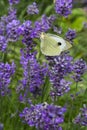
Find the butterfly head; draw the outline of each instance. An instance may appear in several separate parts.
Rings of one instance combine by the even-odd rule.
[[[40,39],[42,39],[42,41],[45,37],[45,33],[43,31],[40,35]]]

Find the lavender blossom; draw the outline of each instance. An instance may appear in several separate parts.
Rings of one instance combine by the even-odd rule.
[[[60,78],[59,79],[60,82],[60,79],[64,78],[64,76],[65,76],[71,72],[72,72],[73,68],[72,69],[73,61],[72,63],[73,59],[73,56],[72,58],[69,54],[68,56],[68,53],[63,53],[59,56],[51,57],[47,57],[47,58],[49,62],[49,66],[51,67],[51,71],[55,76],[56,77]]]
[[[61,54],[60,56],[52,57],[47,57],[48,61],[49,59],[50,73],[50,81],[52,85],[51,94],[52,97],[57,96],[61,96],[65,94],[63,93],[67,93],[70,89],[70,87],[69,87],[71,83],[71,82],[64,80],[65,75],[66,76],[73,71],[72,64],[73,66],[72,62],[73,58],[66,53]]]
[[[1,62],[0,65],[0,95],[4,96],[9,93],[9,88],[8,87],[11,81],[11,76],[14,74],[15,70],[15,66],[14,62],[10,65],[7,63],[5,64]]]
[[[82,81],[82,76],[87,70],[87,66],[85,61],[82,60],[84,59],[80,59],[78,60],[74,63],[73,68],[74,73],[73,78],[75,81],[76,82],[78,82]]]
[[[55,9],[56,13],[57,13],[65,17],[67,17],[70,13],[71,15],[72,4],[72,0],[55,0]]]
[[[56,77],[55,80],[52,81],[51,79],[51,81],[53,85],[50,95],[53,97],[51,98],[55,98],[55,96],[61,96],[68,92],[70,89],[71,82],[67,81],[63,79],[62,79],[59,81],[58,82]],[[55,83],[55,84],[54,85],[54,83]]]
[[[17,4],[21,1],[19,0],[8,0],[10,5]]]
[[[20,25],[20,21],[18,20],[13,20],[12,22],[8,23],[6,27],[7,37],[8,41],[15,42],[19,39],[19,36],[17,32],[19,25]]]
[[[13,26],[14,26],[14,23],[12,23],[13,20],[17,21],[17,17],[16,17],[16,10],[14,8],[10,7],[8,11],[8,15],[7,16],[5,15],[1,17],[1,20],[0,20],[0,35],[2,35],[5,36],[7,40],[7,37],[9,37],[14,34],[13,33],[14,31],[12,32],[12,30],[14,28]],[[15,25],[15,28],[17,26],[17,22],[15,23],[16,25]],[[9,30],[7,30],[7,27],[9,28]],[[9,33],[12,33],[12,34],[7,34],[9,32]],[[15,34],[14,35],[13,37],[15,37]],[[10,27],[8,27],[9,25]],[[13,39],[11,39],[13,41]],[[11,23],[12,23],[12,26]],[[16,31],[16,30],[15,31]],[[10,31],[11,31],[11,32]],[[16,33],[16,32],[15,33]],[[17,34],[18,35],[18,34]]]
[[[41,86],[43,85],[45,78],[46,74],[47,76],[48,69],[46,64],[41,65],[37,62],[36,57],[36,53],[33,53],[31,54],[28,49],[28,48],[24,50],[26,51],[21,50],[21,56],[22,54],[21,58],[21,62],[24,72],[23,76],[24,74],[23,80],[21,80],[19,86],[17,88],[17,92],[20,93],[21,97],[21,100],[24,96],[24,98],[28,97],[26,96],[30,94],[28,93],[32,93],[34,96],[42,94],[41,93],[41,88],[42,90]],[[24,94],[21,94],[21,92],[23,93],[24,91]]]
[[[30,46],[31,46],[30,48],[32,48],[32,37],[31,39],[32,26],[32,22],[29,20],[25,22],[21,25],[19,27],[17,33],[18,31],[18,35],[22,35],[23,37],[22,41],[25,45]]]
[[[27,13],[33,15],[34,14],[38,14],[39,12],[38,7],[37,9],[37,5],[34,1],[31,6],[30,4],[27,8]]]
[[[62,28],[60,27],[53,26],[53,31],[57,33],[57,34],[61,34],[62,32]]]
[[[49,26],[52,27],[53,26],[53,22],[56,20],[56,16],[55,15],[51,15],[47,18],[48,20]]]
[[[51,104],[50,105],[46,103],[41,103],[43,104],[38,104],[34,106],[33,104],[30,108],[28,108],[26,107],[20,115],[20,117],[24,119],[25,123],[26,123],[30,126],[34,126],[38,129],[49,130],[62,130],[62,127],[60,127],[60,123],[61,125],[64,121],[64,113],[66,112],[66,108],[59,106],[58,106]]]
[[[6,50],[7,46],[7,42],[6,37],[0,35],[0,51],[4,52]]]
[[[8,10],[7,21],[7,23],[14,21],[12,20],[17,20],[17,10],[11,6],[10,6]]]
[[[1,122],[0,125],[0,130],[3,130],[4,126]]]
[[[34,23],[34,27],[32,26],[32,22],[29,20],[25,22],[21,25],[19,26],[18,30],[18,34],[22,35],[23,36],[23,40],[22,41],[25,45],[29,46],[33,46],[32,42],[33,44],[33,38],[38,38],[40,36],[41,32],[45,32],[51,28],[51,25],[54,20],[55,20],[54,16],[46,17],[44,14],[41,19],[42,20],[39,20]],[[52,19],[51,21],[50,23],[50,19]]]
[[[82,106],[84,107],[79,110],[81,111],[78,115],[74,120],[74,123],[79,125],[82,126],[87,126],[87,108],[85,104]]]
[[[12,20],[17,20],[17,14],[16,16],[17,10],[11,6],[8,8],[8,14],[1,17],[1,21],[5,24],[3,25],[6,25],[10,22],[14,21]]]
[[[84,29],[87,29],[87,22],[83,22],[83,25]]]
[[[5,26],[4,22],[0,21],[0,35],[4,35],[5,27]]]
[[[70,42],[74,41],[72,40],[75,39],[76,35],[76,31],[71,29],[70,28],[66,34],[66,39],[70,41]]]
[[[38,36],[42,33],[40,32],[45,32],[51,28],[51,26],[50,26],[52,23],[55,19],[51,17],[50,17],[48,17],[45,15],[43,15],[41,19],[41,20],[35,22],[34,26],[35,26],[33,30],[32,31],[31,37],[33,38],[36,37],[40,37]],[[53,21],[50,21],[51,18],[52,18]]]

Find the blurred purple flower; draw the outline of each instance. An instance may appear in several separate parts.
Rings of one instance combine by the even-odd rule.
[[[62,28],[60,27],[53,26],[53,31],[57,33],[57,34],[61,34],[62,32]]]
[[[66,34],[66,39],[70,41],[71,43],[73,40],[74,38],[75,40],[76,36],[76,31],[71,29],[68,29],[68,32]]]
[[[71,15],[72,4],[72,0],[55,0],[55,9],[56,13],[57,13],[65,17],[67,17],[70,13]]]
[[[69,87],[71,83],[71,82],[64,80],[64,77],[71,73],[73,70],[72,66],[73,64],[72,65],[73,58],[69,55],[66,53],[64,53],[59,56],[51,57],[47,57],[48,61],[49,59],[50,73],[50,81],[52,85],[51,94],[51,96],[55,97],[56,96],[61,96],[68,92],[70,89],[70,87]]]
[[[0,130],[3,130],[4,126],[1,122],[0,125]]]
[[[0,51],[4,52],[6,50],[7,46],[7,42],[6,37],[0,35]]]
[[[23,80],[21,80],[19,86],[17,88],[17,92],[20,93],[22,92],[23,93],[24,91],[24,97],[22,93],[21,97],[22,99],[23,97],[26,98],[29,93],[31,93],[35,96],[36,95],[40,95],[41,93],[41,85],[43,85],[45,78],[46,74],[47,76],[48,69],[46,64],[45,63],[42,65],[40,65],[36,59],[36,53],[32,53],[32,54],[29,52],[28,47],[27,49],[23,50],[25,51],[21,50],[21,63],[24,71],[23,76],[24,74]]]
[[[31,46],[32,49],[33,43],[32,45],[33,41],[33,38],[37,38],[40,37],[41,32],[45,32],[52,27],[51,26],[52,22],[56,19],[55,18],[53,15],[49,17],[48,17],[44,15],[43,14],[42,18],[34,23],[34,26],[32,26],[32,22],[29,20],[25,22],[21,25],[19,27],[17,33],[18,31],[18,34],[23,36],[23,40],[22,41],[25,45],[30,46]],[[51,19],[51,23],[50,21]]]
[[[1,17],[1,20],[5,26],[10,22],[14,21],[12,20],[17,20],[17,14],[16,16],[17,10],[11,6],[8,8],[8,14]]]
[[[83,22],[83,24],[84,30],[86,28],[87,30],[87,22]]]
[[[19,0],[8,0],[10,5],[17,4],[21,1]]]
[[[13,21],[7,24],[6,28],[7,40],[12,42],[16,42],[19,38],[19,36],[17,32],[18,28],[20,24],[20,21],[18,20],[13,20]]]
[[[33,15],[34,14],[38,14],[39,12],[38,7],[37,9],[37,5],[34,1],[31,6],[30,4],[27,8],[27,13]]]
[[[53,22],[55,21],[56,17],[53,15],[52,15],[49,17],[45,16],[47,15],[42,15],[42,16],[41,20],[35,22],[34,27],[33,31],[32,29],[31,37],[33,38],[38,37],[36,38],[40,37],[41,32],[45,32],[49,30],[51,27]]]
[[[81,126],[87,126],[87,108],[85,104],[82,106],[84,107],[79,110],[81,111],[78,115],[74,120],[75,125],[76,124],[79,124]]]
[[[52,88],[50,96],[51,95],[53,99],[54,96],[54,100],[56,96],[61,96],[68,92],[70,90],[70,86],[71,82],[67,81],[63,79],[62,79],[59,81],[58,82],[56,77],[54,81],[50,81],[53,83],[53,88]],[[54,83],[55,83],[55,84],[54,85]]]
[[[5,30],[5,26],[4,22],[0,21],[0,35],[4,35]]]
[[[11,65],[7,63],[5,64],[1,62],[0,65],[0,95],[4,96],[9,93],[9,88],[8,87],[11,81],[11,77],[15,72],[15,66],[14,61]]]
[[[21,25],[19,27],[17,31],[18,33],[18,35],[22,35],[23,37],[22,41],[25,45],[30,46],[31,46],[30,48],[32,48],[32,38],[31,37],[32,27],[32,23],[29,19],[28,21],[26,21]]]
[[[7,21],[7,23],[14,21],[12,20],[17,20],[17,10],[11,6],[10,6],[8,10]]]
[[[26,123],[30,126],[35,126],[36,128],[36,129],[51,130],[62,130],[62,127],[60,127],[60,123],[61,125],[64,121],[64,113],[66,112],[66,108],[64,107],[58,106],[51,104],[50,105],[45,102],[45,103],[35,105],[35,106],[33,105],[29,108],[26,107],[20,115],[21,119],[22,117]]]
[[[73,65],[73,69],[74,75],[72,76],[75,81],[75,82],[79,82],[82,81],[82,75],[87,71],[87,67],[86,62],[82,59],[80,59],[76,61]]]

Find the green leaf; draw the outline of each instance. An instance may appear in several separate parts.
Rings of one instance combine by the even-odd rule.
[[[81,31],[83,28],[83,22],[86,21],[87,21],[85,17],[79,17],[72,23],[71,27],[75,29],[77,30],[75,31]]]

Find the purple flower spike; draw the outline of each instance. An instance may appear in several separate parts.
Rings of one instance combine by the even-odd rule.
[[[77,60],[74,64],[73,67],[73,69],[74,73],[73,78],[75,81],[75,82],[79,82],[82,81],[82,75],[87,71],[87,67],[86,62],[82,59]]]
[[[11,77],[15,72],[15,66],[14,62],[10,65],[7,63],[5,64],[1,62],[0,65],[0,95],[3,96],[9,93],[9,91],[10,91],[8,87],[10,83],[11,79]]]
[[[65,17],[67,17],[70,13],[71,15],[72,4],[72,0],[55,0],[55,9],[56,13],[57,13]]]
[[[12,22],[8,23],[6,29],[7,33],[7,37],[8,41],[16,42],[19,38],[19,36],[17,32],[17,30],[20,24],[20,21],[18,20],[13,20]]]
[[[28,98],[29,98],[28,96],[30,92],[33,96],[41,95],[42,91],[42,87],[41,87],[44,83],[45,78],[48,72],[48,68],[47,64],[43,63],[43,65],[40,65],[36,59],[36,53],[32,53],[32,55],[29,51],[28,48],[24,50],[21,50],[21,63],[24,70],[24,74],[23,72],[24,77],[23,78],[20,82],[18,87],[17,88],[17,93],[21,94],[20,95],[20,100],[23,101],[24,101]]]
[[[51,96],[53,97],[57,96],[61,96],[68,92],[70,90],[70,86],[71,82],[65,80],[64,77],[73,71],[72,65],[73,66],[72,62],[73,58],[67,54],[65,53],[63,54],[59,55],[61,56],[51,57],[47,57],[47,58],[49,61],[49,66],[51,67],[50,74],[50,81],[52,85]]]
[[[7,42],[6,37],[2,36],[0,36],[0,51],[4,52],[6,50],[7,46]]]
[[[31,6],[30,4],[27,9],[27,13],[33,15],[34,14],[38,14],[39,12],[38,7],[37,9],[37,5],[34,1]]]
[[[75,40],[76,36],[76,31],[71,29],[70,28],[66,34],[66,39],[70,41],[71,43],[73,40],[74,38]]]
[[[84,107],[79,110],[81,111],[78,115],[74,120],[74,123],[77,124],[81,125],[82,126],[87,126],[87,108],[85,104],[82,106]]]
[[[10,5],[17,4],[21,1],[19,0],[8,0]]]
[[[20,113],[20,117],[24,119],[26,123],[30,126],[34,126],[37,128],[35,129],[50,130],[62,130],[62,127],[60,127],[60,123],[61,125],[64,121],[64,113],[66,112],[66,108],[59,106],[58,106],[51,104],[50,105],[45,102],[45,103],[40,104],[33,106],[33,105],[29,108],[25,108],[21,114]]]

